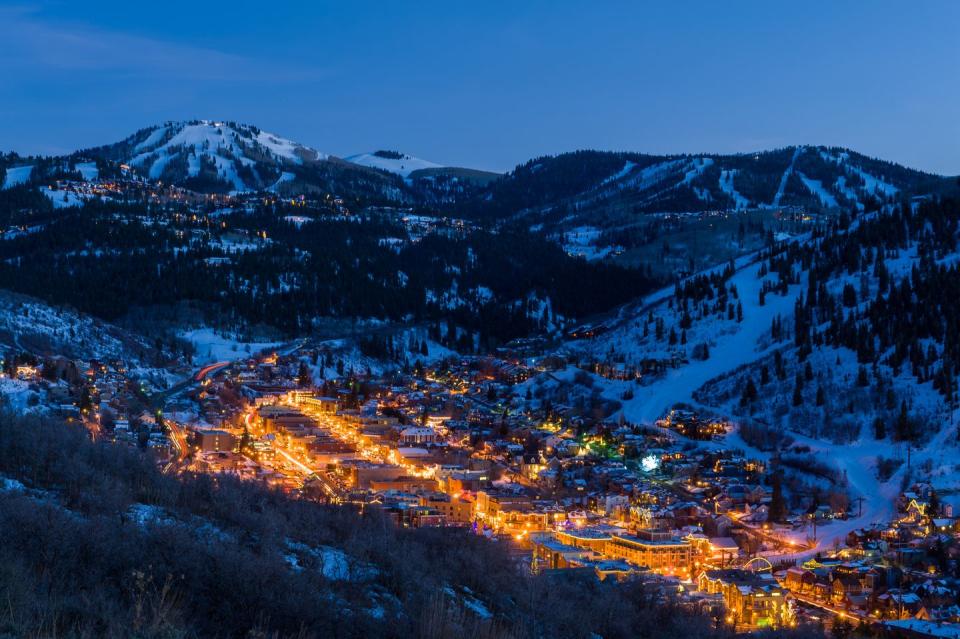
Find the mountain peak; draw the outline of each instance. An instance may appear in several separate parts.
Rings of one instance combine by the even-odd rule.
[[[378,150],[373,152],[354,155],[345,158],[346,161],[363,166],[378,169],[399,175],[405,178],[415,171],[425,169],[442,168],[443,165],[420,159],[401,152],[389,150]]]
[[[328,155],[278,135],[264,131],[255,126],[226,121],[208,120],[190,120],[186,121],[171,121],[141,130],[117,144],[93,149],[93,154],[103,156],[127,164],[146,177],[177,183],[216,185],[228,190],[241,191],[262,189],[276,181],[283,168],[329,159]]]

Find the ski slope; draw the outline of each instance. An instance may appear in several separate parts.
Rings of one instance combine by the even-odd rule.
[[[354,164],[382,170],[399,175],[405,178],[409,176],[413,171],[432,168],[442,168],[443,165],[424,160],[404,154],[399,159],[384,157],[374,152],[372,153],[365,153],[349,156],[345,160]]]
[[[663,416],[670,407],[679,402],[693,403],[693,392],[710,380],[758,359],[767,353],[768,349],[758,350],[758,344],[762,335],[769,331],[772,320],[776,315],[789,316],[792,312],[797,295],[804,285],[791,286],[786,296],[767,294],[764,306],[758,303],[762,282],[757,276],[757,265],[747,262],[730,279],[730,283],[735,284],[744,307],[744,322],[726,328],[726,332],[716,334],[709,359],[703,361],[693,360],[677,369],[671,369],[662,377],[648,385],[636,388],[633,399],[623,402],[623,414],[627,420],[638,423],[651,424]]]
[[[12,188],[21,184],[28,182],[31,176],[34,167],[32,165],[13,167],[7,167],[2,189],[7,189]]]

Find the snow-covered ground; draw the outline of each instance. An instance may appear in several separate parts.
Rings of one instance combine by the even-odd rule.
[[[837,208],[838,204],[834,196],[825,189],[820,181],[808,177],[802,173],[798,172],[797,174],[805,186],[812,194],[818,198],[823,206],[827,208]]]
[[[604,179],[601,184],[606,184],[611,182],[615,182],[623,178],[631,172],[636,165],[633,161],[626,161],[622,169],[621,169],[612,175]]]
[[[735,285],[743,311],[742,323],[714,315],[695,320],[687,331],[687,343],[672,348],[687,352],[701,340],[710,345],[709,359],[699,360],[689,356],[688,361],[650,381],[615,381],[592,375],[588,387],[591,392],[620,403],[622,415],[631,422],[651,425],[674,405],[681,402],[734,417],[735,429],[719,442],[698,443],[707,447],[739,448],[751,457],[770,459],[770,452],[756,449],[741,438],[738,421],[759,419],[776,431],[785,433],[794,446],[809,448],[808,455],[835,470],[840,486],[852,498],[851,519],[831,521],[819,528],[817,544],[805,556],[842,542],[851,531],[873,524],[886,524],[894,516],[895,500],[909,476],[909,481],[927,481],[944,494],[960,490],[960,465],[957,461],[957,413],[950,414],[930,381],[920,384],[909,370],[896,373],[883,364],[870,373],[870,384],[857,387],[859,363],[853,350],[816,347],[803,363],[798,363],[791,338],[779,343],[771,338],[771,323],[778,315],[786,325],[790,324],[798,294],[806,290],[806,274],[783,295],[768,291],[762,306],[758,298],[763,283],[753,256],[743,256],[726,286]],[[677,325],[678,310],[667,305],[674,295],[670,286],[624,308],[607,325],[611,329],[591,340],[571,341],[563,350],[588,355],[602,362],[614,354],[628,365],[666,352],[663,339],[654,338],[651,323],[663,321],[665,333]],[[902,399],[929,436],[910,452],[911,466],[907,466],[905,445],[892,440],[890,408],[876,405],[874,376],[894,394],[897,407]],[[747,374],[757,381],[761,362],[767,364],[773,378],[773,353],[782,348],[789,366],[782,382],[773,380],[760,389],[760,399],[746,410],[738,404]],[[887,256],[886,266],[893,278],[908,276],[920,257],[914,248]],[[803,370],[806,362],[812,364],[814,378],[808,382],[801,407],[790,407],[795,375]],[[838,296],[846,283],[859,287],[861,275],[839,274],[826,284],[830,293]],[[875,415],[886,418],[887,435],[877,439],[872,426]],[[900,462],[887,479],[881,479],[878,468],[882,460]],[[558,382],[571,383],[577,371],[573,368],[549,375]],[[812,406],[816,387],[823,386],[829,394],[825,406]],[[796,543],[806,546],[806,529],[786,533]],[[876,278],[867,277],[866,297],[876,296]],[[851,428],[830,430],[830,423],[846,420]],[[808,233],[792,239],[799,242],[809,241]],[[796,413],[810,413],[796,422]],[[842,444],[830,441],[840,433]],[[526,387],[544,382],[532,380]]]
[[[400,361],[390,362],[366,356],[360,350],[354,340],[346,339],[333,339],[320,342],[316,345],[323,354],[315,363],[303,357],[304,362],[309,366],[315,383],[320,384],[325,380],[336,379],[348,374],[363,374],[381,375],[390,370],[397,370],[405,363],[411,366],[418,361],[425,365],[429,365],[450,357],[457,356],[456,352],[428,338],[425,330],[411,329],[397,333],[394,337],[394,343],[403,351],[398,354]],[[420,345],[426,345],[426,354],[419,350]]]
[[[2,189],[7,189],[24,183],[29,180],[33,170],[33,165],[26,165],[28,166],[11,167],[7,167]]]
[[[364,153],[350,156],[344,159],[354,164],[375,168],[394,173],[403,177],[408,177],[411,172],[422,169],[433,168],[440,168],[444,166],[404,154],[399,158],[384,157],[375,153]]]
[[[55,308],[33,299],[12,294],[0,293],[0,346],[37,352],[52,352],[71,357],[88,358],[95,357],[104,359],[125,358],[132,352],[148,350],[145,342],[116,327],[66,309]]]
[[[608,256],[615,248],[611,246],[599,246],[598,242],[602,233],[601,229],[589,226],[580,226],[567,231],[563,235],[562,247],[569,256],[582,257],[589,261],[599,260]]]
[[[279,136],[252,127],[205,120],[191,123],[179,122],[166,124],[156,128],[134,148],[134,155],[127,160],[130,165],[143,169],[153,180],[161,177],[166,166],[173,158],[180,157],[187,162],[189,177],[200,174],[202,160],[213,162],[220,177],[233,185],[236,191],[250,190],[258,185],[245,183],[236,171],[235,160],[247,167],[254,167],[264,154],[277,162],[301,164],[306,160],[328,160],[328,155]],[[274,186],[278,186],[284,179],[283,175]]]
[[[680,184],[683,185],[689,185],[692,181],[703,173],[705,169],[706,169],[714,164],[714,160],[711,158],[695,158],[692,162],[692,166],[689,168]]]
[[[788,317],[792,311],[796,296],[802,286],[792,286],[786,296],[767,294],[764,306],[759,306],[759,292],[763,283],[757,276],[756,254],[739,257],[734,264],[738,270],[726,284],[736,286],[738,297],[729,301],[743,305],[743,322],[711,316],[695,321],[687,332],[687,344],[670,346],[663,340],[656,340],[652,326],[645,337],[642,325],[649,313],[664,322],[666,335],[673,326],[679,335],[679,312],[668,308],[667,301],[673,297],[674,287],[667,287],[651,294],[638,303],[621,309],[613,329],[591,341],[571,343],[567,348],[574,352],[586,350],[599,360],[612,351],[623,358],[627,364],[634,364],[647,357],[663,357],[677,351],[689,351],[698,343],[708,343],[710,351],[709,359],[703,361],[690,358],[689,363],[668,371],[664,376],[644,386],[627,382],[635,397],[624,402],[623,413],[626,419],[640,423],[654,423],[675,403],[692,401],[693,392],[712,379],[762,357],[771,346],[760,343],[760,338],[769,331],[772,319],[777,315]],[[705,274],[724,267],[720,266],[705,270]]]
[[[789,165],[782,175],[779,184],[777,191],[772,202],[772,207],[779,207],[789,178],[793,171],[796,161],[803,151],[804,147],[800,146],[795,149]]]
[[[228,361],[240,359],[251,356],[264,350],[275,348],[282,342],[268,342],[246,341],[230,338],[222,335],[210,328],[199,328],[179,333],[181,337],[191,343],[196,351],[193,363],[200,365],[223,361]]]
[[[63,208],[75,206],[82,206],[86,202],[87,198],[71,190],[55,190],[48,187],[41,187],[41,191],[46,197],[50,199],[55,208]]]
[[[315,221],[314,218],[305,216],[295,215],[289,215],[284,217],[284,220],[292,224],[298,228],[302,227],[305,224]]]
[[[284,171],[274,184],[273,184],[266,190],[273,192],[278,192],[282,184],[290,182],[295,179],[295,174],[291,172]]]
[[[0,377],[0,400],[17,413],[25,413],[28,409],[30,398],[36,394],[30,390],[29,384],[20,380],[4,377]]]
[[[696,344],[702,337],[713,340],[709,358],[703,361],[693,360],[677,369],[670,369],[665,376],[649,385],[637,388],[633,399],[624,403],[624,416],[633,422],[651,423],[661,417],[675,403],[692,401],[693,392],[711,379],[757,359],[768,351],[759,345],[760,338],[768,331],[772,320],[776,315],[787,316],[792,312],[798,287],[791,287],[791,294],[785,296],[767,295],[764,306],[757,305],[761,283],[757,277],[755,267],[747,267],[732,277],[730,282],[736,285],[744,308],[743,323],[710,321],[713,326],[705,326],[688,332],[688,345]]]
[[[77,163],[75,167],[85,181],[92,181],[97,179],[99,175],[99,171],[96,162],[84,162],[82,163]]]
[[[736,189],[734,185],[734,177],[737,170],[722,170],[719,182],[720,189],[734,200],[734,209],[739,210],[745,209],[749,207],[749,200],[740,194]]]

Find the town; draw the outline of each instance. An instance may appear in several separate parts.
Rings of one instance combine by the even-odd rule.
[[[4,375],[43,390],[47,410],[86,428],[91,438],[143,450],[167,473],[227,474],[275,488],[294,497],[357,509],[380,508],[403,527],[457,527],[506,545],[527,571],[556,578],[635,580],[740,633],[814,622],[829,628],[881,626],[896,636],[943,636],[960,621],[960,582],[956,578],[960,513],[926,484],[907,486],[896,499],[896,519],[851,529],[857,506],[843,495],[818,495],[812,500],[785,499],[781,460],[753,458],[726,442],[730,424],[677,406],[654,425],[632,424],[532,397],[530,381],[566,369],[556,357],[522,357],[509,349],[490,357],[453,355],[380,375],[345,368],[326,345],[300,340],[284,346],[206,365],[167,389],[151,389],[130,377],[123,361],[79,361],[10,353],[4,361]],[[318,380],[316,373],[335,368],[341,375]],[[845,530],[844,538],[830,538],[831,530]],[[537,349],[524,341],[523,355]]]

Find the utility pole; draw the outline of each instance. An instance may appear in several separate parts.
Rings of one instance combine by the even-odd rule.
[[[858,496],[856,500],[858,503],[858,518],[862,516],[862,504],[864,500],[864,496]]]

